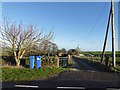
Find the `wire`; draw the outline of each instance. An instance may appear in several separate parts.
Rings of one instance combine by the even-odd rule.
[[[90,35],[94,30],[96,25],[98,24],[98,22],[103,14],[103,10],[104,11],[106,7],[106,2],[103,7],[96,20],[94,25],[92,27],[89,32],[85,38],[85,39],[82,40],[85,41]]]

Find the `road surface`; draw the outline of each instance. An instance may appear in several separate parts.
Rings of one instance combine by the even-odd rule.
[[[47,78],[43,80],[39,79],[41,80],[27,81],[11,82],[3,82],[2,85],[3,90],[5,89],[7,90],[11,88],[16,88],[14,89],[23,88],[28,88],[26,89],[33,88],[39,89],[42,88],[47,88],[64,89],[91,89],[92,87],[92,90],[93,90],[93,88],[96,90],[97,87],[97,89],[101,88],[107,90],[105,89],[109,90],[109,89],[111,90],[111,88],[115,90],[116,88],[116,90],[120,90],[120,73],[106,72],[99,71],[87,64],[83,62],[81,61],[83,60],[78,59],[76,60],[72,60],[74,61],[74,65],[72,66],[70,70],[66,71],[63,72],[58,75],[53,77]]]

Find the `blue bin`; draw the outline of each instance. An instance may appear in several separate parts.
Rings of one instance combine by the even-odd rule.
[[[34,68],[34,58],[36,57],[33,56],[28,57],[30,58],[30,68]]]
[[[37,69],[41,67],[41,56],[36,56],[36,67]]]

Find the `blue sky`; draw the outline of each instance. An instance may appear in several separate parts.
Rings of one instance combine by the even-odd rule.
[[[2,4],[2,16],[7,16],[10,20],[15,21],[19,23],[21,21],[25,24],[36,24],[40,31],[42,27],[45,34],[46,33],[50,32],[52,28],[54,29],[52,30],[55,34],[55,38],[52,41],[57,44],[60,49],[62,48],[66,48],[67,50],[72,48],[76,48],[78,44],[80,48],[83,51],[102,51],[103,43],[105,35],[106,28],[108,17],[110,5],[110,2],[64,2],[39,2],[34,3],[32,2],[8,2],[10,3],[5,2],[3,3]],[[115,5],[115,25],[116,45],[116,51],[118,48],[118,6],[116,2]],[[109,31],[109,35],[107,43],[107,50],[111,50],[111,28]]]

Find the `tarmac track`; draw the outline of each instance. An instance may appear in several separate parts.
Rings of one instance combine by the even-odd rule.
[[[102,89],[107,90],[105,89],[110,90],[120,90],[120,73],[106,72],[99,71],[87,64],[83,62],[81,62],[83,61],[79,59],[77,60],[72,60],[74,61],[74,65],[72,66],[70,70],[66,71],[63,72],[56,76],[55,76],[48,78],[47,78],[43,80],[39,79],[41,80],[27,81],[11,82],[3,82],[2,85],[2,89],[4,90],[4,89],[8,90],[12,88],[16,89],[23,88],[21,89],[25,88],[29,89],[33,88],[38,89],[44,88],[49,89],[47,88],[60,89],[90,89],[95,90]],[[82,63],[82,67],[80,66]]]

